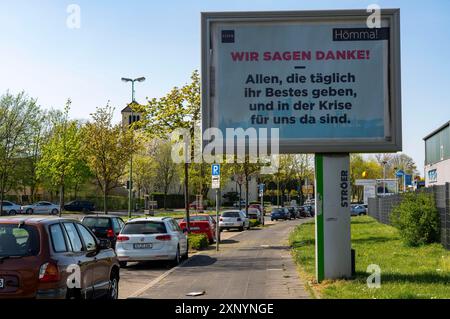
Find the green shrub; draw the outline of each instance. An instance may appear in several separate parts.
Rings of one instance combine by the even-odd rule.
[[[250,222],[250,227],[256,227],[262,224],[261,223],[261,222],[255,219],[251,219]]]
[[[189,249],[198,250],[204,249],[204,248],[208,247],[209,244],[207,236],[204,234],[189,234],[188,237],[189,245]]]
[[[410,246],[417,246],[438,241],[439,239],[439,216],[438,211],[435,205],[434,199],[432,194],[424,193],[409,193],[404,195],[402,202],[393,209],[391,216],[392,225],[399,229],[400,235],[405,243]]]

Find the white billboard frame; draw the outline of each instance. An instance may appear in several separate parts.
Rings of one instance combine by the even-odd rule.
[[[391,133],[382,138],[336,138],[284,139],[280,138],[279,145],[280,153],[305,153],[362,152],[366,153],[377,152],[394,152],[402,150],[401,98],[400,34],[400,9],[381,9],[381,19],[389,21],[388,78],[389,103],[388,109],[385,113],[385,125]],[[365,10],[328,10],[324,11],[278,11],[256,12],[201,12],[201,78],[202,90],[201,97],[202,119],[202,131],[214,127],[212,123],[217,106],[213,105],[214,88],[217,74],[214,70],[211,47],[212,43],[211,31],[213,23],[243,23],[278,22],[282,23],[299,21],[328,22],[359,22],[366,21],[370,14]]]

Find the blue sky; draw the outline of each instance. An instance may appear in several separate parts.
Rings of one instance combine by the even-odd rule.
[[[401,8],[402,69],[403,129],[404,152],[412,156],[422,172],[424,157],[424,148],[422,137],[450,119],[450,18],[450,1],[338,1],[232,0],[146,1],[130,0],[113,1],[101,0],[41,1],[0,0],[1,49],[0,54],[0,92],[10,91],[15,93],[24,90],[44,107],[62,108],[66,99],[70,97],[73,101],[71,115],[75,118],[87,118],[96,107],[110,102],[117,110],[116,121],[120,111],[130,99],[130,86],[119,81],[122,76],[132,77],[147,76],[147,82],[136,84],[137,100],[143,102],[146,97],[157,97],[163,95],[172,87],[186,83],[192,70],[200,68],[200,11],[266,10],[294,10],[366,8],[368,4],[377,3],[383,8]],[[81,7],[81,29],[70,29],[66,27],[67,6],[73,3]]]

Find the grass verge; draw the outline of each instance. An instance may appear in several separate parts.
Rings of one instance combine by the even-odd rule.
[[[416,247],[408,247],[403,244],[397,230],[393,227],[381,224],[371,217],[363,216],[361,217],[352,217],[352,246],[356,251],[356,275],[354,279],[348,280],[325,281],[319,284],[315,283],[315,255],[314,222],[309,222],[298,226],[290,237],[290,243],[293,248],[293,255],[296,262],[301,268],[316,293],[322,298],[429,298],[450,298],[450,251],[446,250],[439,243]],[[367,267],[372,264],[380,265],[381,271],[381,288],[368,288],[367,279],[370,274],[366,272]]]

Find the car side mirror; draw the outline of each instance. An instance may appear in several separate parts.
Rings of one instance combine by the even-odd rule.
[[[105,239],[99,239],[98,248],[98,250],[103,250],[111,248],[111,242],[109,240]]]

